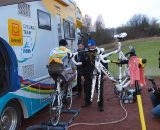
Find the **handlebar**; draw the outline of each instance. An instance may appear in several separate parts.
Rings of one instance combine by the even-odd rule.
[[[90,33],[82,33],[78,32],[77,34],[82,38],[84,38],[90,35]]]
[[[73,63],[76,65],[82,65],[82,62],[78,62],[75,60],[75,56],[79,54],[78,53],[88,52],[97,51],[98,56],[99,55],[103,53],[104,51],[104,49],[102,48],[97,48],[90,50],[86,50],[78,51],[74,53],[69,52],[67,53],[69,58],[72,59]]]
[[[97,48],[96,46],[97,52],[98,56],[99,55],[104,53],[104,48]]]
[[[76,65],[82,65],[82,62],[78,62],[75,60],[75,56],[78,55],[78,52],[73,53],[69,52],[68,51],[68,56],[71,60],[72,58],[73,63]]]
[[[104,63],[109,63],[113,61],[110,60],[108,60],[104,59],[112,55],[113,54],[115,54],[119,52],[121,50],[118,49],[108,53],[104,54],[103,55],[104,51],[104,48],[100,48],[96,47],[96,48],[92,50],[88,50],[78,51],[74,53],[68,53],[68,56],[71,60],[72,58],[73,63],[76,65],[82,65],[82,62],[78,62],[75,60],[75,56],[79,54],[77,53],[79,53],[83,52],[81,53],[86,52],[97,51],[97,53],[96,53],[99,57],[101,62],[102,61]]]
[[[99,54],[103,53],[104,49],[94,48],[96,49],[86,50],[78,51],[74,53],[68,52],[68,56],[71,60],[72,58],[73,63],[76,65],[82,65],[82,62],[78,62],[75,60],[75,56],[79,54],[78,53],[88,52],[97,51],[97,54]]]

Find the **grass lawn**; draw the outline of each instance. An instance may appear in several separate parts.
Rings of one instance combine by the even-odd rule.
[[[123,45],[122,50],[125,52],[129,51],[128,50],[128,46],[131,45],[136,49],[136,53],[138,57],[141,57],[147,59],[147,63],[145,69],[145,75],[148,76],[160,76],[159,62],[158,58],[159,60],[160,43],[160,37],[155,38],[154,36],[154,38],[138,39],[139,40],[126,41],[123,43],[121,44]],[[111,63],[109,64],[109,68],[110,72],[114,75],[118,75],[116,74],[118,71],[118,67],[115,65]],[[113,56],[108,59],[116,59],[119,57],[115,55]]]

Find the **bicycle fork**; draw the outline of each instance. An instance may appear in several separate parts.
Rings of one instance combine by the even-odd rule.
[[[94,93],[96,82],[96,75],[94,75],[92,79],[92,84],[91,89],[92,87],[91,92],[91,98],[90,100],[92,103],[93,99]]]
[[[93,100],[94,93],[97,80],[97,75],[94,75],[92,79],[92,86],[91,93],[91,97],[90,101],[92,102]],[[100,89],[101,85],[100,87],[101,83],[101,74],[99,74],[98,77],[98,95],[97,102],[99,102],[100,98]]]

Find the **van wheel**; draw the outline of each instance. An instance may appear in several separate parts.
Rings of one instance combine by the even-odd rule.
[[[1,129],[4,130],[19,130],[21,125],[22,117],[22,115],[21,110],[19,104],[15,102],[10,102],[12,103],[8,103],[6,107],[4,109],[2,113],[0,119],[1,117]]]

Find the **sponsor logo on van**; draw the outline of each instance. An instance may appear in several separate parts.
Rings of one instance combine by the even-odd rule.
[[[8,22],[8,26],[9,38],[9,42],[11,46],[22,46],[23,44],[22,29],[22,25],[21,21],[16,20],[12,19],[9,19]]]
[[[23,31],[23,39],[24,39],[22,48],[21,49],[21,58],[22,58],[21,62],[23,62],[27,60],[28,59],[33,57],[33,53],[36,39],[36,28],[33,23],[34,22],[28,21],[24,21],[23,24],[23,29],[22,27]]]

